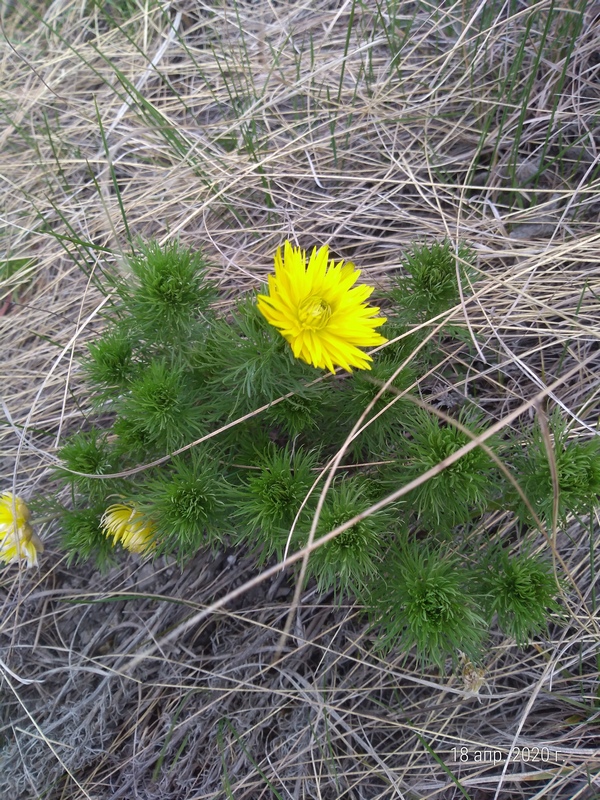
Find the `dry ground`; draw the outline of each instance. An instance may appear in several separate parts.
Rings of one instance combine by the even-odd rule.
[[[483,359],[454,387],[451,370],[436,377],[436,389],[451,410],[453,393],[471,394],[498,420],[555,381],[551,403],[562,405],[574,436],[597,436],[599,307],[600,5],[589,2],[394,2],[390,0],[172,0],[11,0],[2,4],[0,169],[2,192],[0,328],[2,345],[1,487],[30,498],[56,489],[49,476],[58,443],[84,419],[88,408],[76,361],[100,323],[102,266],[120,265],[130,237],[173,239],[206,251],[225,303],[243,290],[257,287],[271,268],[274,249],[287,237],[305,246],[324,243],[365,270],[370,281],[384,283],[411,243],[448,237],[474,246],[481,275],[474,297],[455,312],[476,334]],[[600,529],[597,513],[554,533],[571,581],[564,618],[525,650],[496,632],[484,663],[486,682],[476,697],[459,673],[419,672],[410,654],[395,653],[385,661],[373,655],[363,622],[353,609],[306,591],[292,636],[276,665],[270,666],[294,587],[292,574],[273,575],[193,624],[177,627],[258,574],[246,554],[225,549],[216,560],[201,552],[183,571],[167,561],[144,563],[129,555],[107,575],[65,564],[52,521],[36,520],[47,549],[38,570],[3,569],[0,578],[0,797],[26,800],[184,800],[284,798],[591,798],[599,795],[600,735],[598,564]],[[514,747],[548,747],[530,762],[516,760]]]

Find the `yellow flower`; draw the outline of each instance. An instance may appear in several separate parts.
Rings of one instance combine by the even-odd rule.
[[[371,357],[358,348],[380,345],[388,340],[374,330],[385,322],[385,317],[375,317],[380,308],[367,305],[366,301],[374,287],[363,285],[353,287],[361,273],[353,264],[328,260],[328,246],[313,249],[307,266],[305,252],[285,241],[283,257],[279,247],[275,256],[275,274],[268,277],[269,295],[258,295],[258,308],[269,323],[278,329],[291,346],[294,356],[318,368],[326,368],[333,372],[337,364],[351,373],[353,367],[360,369],[370,369]]]
[[[143,552],[151,548],[153,544],[152,538],[154,530],[152,525],[134,508],[123,504],[114,504],[107,509],[102,517],[101,524],[106,535],[113,537],[113,544],[120,542],[123,547],[133,552]]]
[[[30,512],[24,501],[10,492],[4,492],[0,498],[0,561],[6,563],[19,562],[25,559],[27,567],[37,566],[37,555],[45,550],[43,544],[29,524]]]

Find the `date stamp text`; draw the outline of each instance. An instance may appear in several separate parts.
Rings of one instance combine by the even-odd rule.
[[[451,751],[454,762],[465,763],[478,763],[499,764],[504,762],[509,754],[498,749],[479,749],[463,746],[461,747],[452,747]],[[510,762],[538,763],[558,762],[558,752],[548,747],[526,746],[522,747],[516,746],[510,752]]]

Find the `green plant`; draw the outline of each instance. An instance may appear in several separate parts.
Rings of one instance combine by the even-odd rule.
[[[338,406],[344,410],[345,424],[349,432],[352,423],[356,422],[364,410],[371,402],[375,401],[371,410],[361,425],[363,429],[351,444],[351,452],[367,459],[387,454],[402,437],[402,431],[410,415],[409,405],[405,399],[399,398],[397,394],[405,394],[415,379],[414,371],[409,368],[402,370],[391,382],[388,389],[376,400],[377,395],[396,371],[396,367],[390,365],[388,361],[376,362],[368,372],[356,372],[345,382],[343,395]]]
[[[390,516],[384,510],[365,517],[313,552],[309,558],[307,574],[315,577],[320,593],[332,590],[336,593],[360,592],[377,576],[385,545],[390,537]],[[367,511],[371,503],[368,493],[369,485],[358,477],[342,477],[330,489],[317,526],[317,537],[323,535],[358,515]]]
[[[449,240],[428,245],[416,246],[405,257],[401,265],[402,273],[395,278],[394,283],[388,294],[397,307],[403,310],[402,318],[424,321],[454,307],[460,300],[459,280],[466,287],[469,279],[474,279],[475,252],[464,244],[459,244],[456,251]]]
[[[409,542],[405,540],[395,546],[385,559],[385,566],[380,578],[365,598],[365,605],[373,626],[377,629],[378,645],[386,650],[397,648],[406,652],[414,647],[418,658],[423,664],[435,663],[441,666],[449,655],[456,662],[461,650],[473,659],[479,657],[486,626],[479,604],[479,599],[471,590],[470,572],[461,566],[457,557],[444,554],[440,548],[415,540]]]
[[[555,462],[558,496],[556,505],[558,525],[564,525],[569,515],[589,513],[600,497],[600,438],[596,437],[588,441],[570,439],[566,423],[557,408],[549,418],[549,428],[553,438],[551,457],[548,452],[547,444],[539,424],[535,426],[532,437],[528,432],[524,438],[515,442],[514,470],[520,485],[538,516],[548,525],[552,522],[555,505],[555,488],[550,458]],[[533,520],[525,504],[515,493],[510,493],[509,498],[520,517],[531,524]]]
[[[61,525],[60,540],[67,553],[68,563],[82,563],[93,559],[100,570],[105,570],[116,561],[116,553],[113,544],[105,534],[101,524],[101,518],[104,511],[104,505],[80,509],[64,509],[61,518]]]
[[[157,344],[176,344],[179,351],[190,342],[201,338],[211,303],[216,299],[215,287],[206,277],[206,263],[201,253],[182,248],[177,242],[162,247],[153,242],[148,244],[139,243],[139,253],[129,259],[128,264],[132,274],[115,280],[116,289],[121,300],[132,330],[139,336]]]
[[[401,443],[399,456],[393,464],[384,470],[384,479],[390,488],[395,488],[439,466],[441,470],[412,491],[408,497],[420,523],[434,530],[445,532],[482,514],[491,498],[498,493],[498,470],[488,454],[480,448],[475,448],[450,465],[444,466],[443,461],[473,439],[454,425],[446,424],[433,414],[417,408],[405,426],[406,436]],[[462,409],[457,420],[475,436],[483,431],[483,421],[480,415],[468,409]],[[485,443],[494,447],[494,440]]]
[[[247,470],[247,476],[242,478],[234,496],[238,506],[233,515],[240,527],[238,538],[248,542],[257,552],[262,563],[274,555],[281,559],[294,521],[308,495],[316,476],[313,470],[317,463],[317,454],[299,449],[292,451],[287,447],[280,449],[271,443],[262,453],[256,453],[255,468]],[[303,519],[308,516],[308,509],[304,512]]]
[[[546,564],[518,550],[508,558],[500,535],[485,534],[485,513],[510,505],[525,519],[528,514],[486,450],[476,446],[451,464],[447,460],[493,422],[481,411],[466,405],[452,422],[415,406],[407,393],[426,367],[410,327],[453,303],[457,296],[455,256],[447,242],[413,250],[406,292],[391,289],[385,326],[375,316],[378,307],[365,306],[371,288],[362,286],[352,305],[354,316],[365,313],[384,339],[402,337],[371,357],[353,343],[353,322],[344,330],[344,293],[354,290],[355,271],[333,264],[336,290],[327,309],[314,276],[307,299],[286,283],[286,267],[301,279],[304,260],[299,250],[286,266],[279,256],[279,286],[292,305],[279,298],[295,334],[288,337],[261,312],[254,297],[242,297],[228,314],[217,315],[210,304],[216,293],[201,255],[177,246],[142,245],[130,260],[131,281],[109,280],[117,300],[105,307],[106,331],[89,344],[83,364],[92,403],[91,417],[61,445],[56,475],[70,490],[71,509],[52,509],[62,517],[61,540],[71,560],[93,559],[105,567],[117,545],[150,558],[171,553],[183,563],[203,547],[215,549],[228,542],[248,547],[260,565],[306,546],[320,491],[320,479],[371,402],[360,432],[350,442],[322,507],[316,531],[317,538],[359,516],[359,521],[310,553],[306,575],[321,593],[363,598],[382,647],[415,648],[419,662],[440,664],[462,651],[475,659],[492,619],[521,644],[542,629],[549,612],[556,610],[554,582]],[[506,459],[541,517],[547,521],[556,505],[560,518],[592,509],[600,494],[600,445],[569,440],[566,427],[556,411],[551,420],[559,490],[558,505],[541,428],[508,444],[492,436],[485,444]],[[350,373],[319,370],[305,361],[319,358],[320,342],[327,342],[331,359],[337,360],[340,341],[364,368]],[[372,513],[371,505],[430,470],[430,477],[394,504]],[[378,400],[377,395],[404,362],[408,362]],[[463,247],[460,257],[469,265],[472,255]],[[304,361],[293,355],[302,344]],[[330,274],[321,263],[322,280]]]
[[[202,408],[197,404],[193,388],[190,384],[184,364],[169,362],[164,359],[156,359],[151,361],[143,373],[131,383],[129,394],[122,399],[120,410],[120,429],[122,434],[124,425],[131,427],[132,431],[139,432],[148,446],[153,446],[162,451],[170,451],[197,437],[204,428]]]
[[[298,392],[301,399],[309,389],[302,386],[319,375],[314,369],[296,360],[284,340],[275,329],[266,322],[251,298],[243,298],[237,304],[229,319],[218,319],[208,329],[205,340],[194,351],[194,363],[207,393],[219,398],[219,405],[229,417],[248,412],[260,405],[268,403],[291,391]],[[317,389],[306,396],[316,399],[319,393]]]
[[[89,383],[97,385],[98,397],[100,401],[113,397],[117,391],[126,391],[136,372],[137,365],[134,359],[134,345],[131,336],[117,326],[109,328],[104,334],[95,341],[88,344],[89,357],[83,360],[83,368]]]
[[[183,562],[190,558],[195,552],[208,543],[213,545],[221,540],[219,534],[227,515],[224,501],[227,496],[227,486],[223,476],[219,473],[217,455],[209,449],[201,447],[194,450],[188,458],[180,456],[174,459],[166,469],[157,471],[156,476],[141,487],[134,498],[141,510],[151,518],[157,530],[157,552],[176,553]]]
[[[65,482],[71,483],[78,491],[87,495],[91,501],[104,500],[109,490],[108,482],[85,476],[94,475],[98,476],[108,474],[115,471],[117,464],[117,460],[108,443],[106,433],[96,428],[86,431],[75,433],[58,452],[58,456],[65,467],[58,467],[57,474]],[[110,488],[114,488],[114,482],[110,482]]]
[[[488,555],[482,569],[480,578],[484,605],[490,622],[495,613],[498,617],[498,624],[507,635],[514,637],[518,644],[525,644],[535,635],[539,633],[546,627],[549,611],[558,611],[558,606],[555,599],[558,589],[552,570],[552,563],[530,555],[526,552],[511,555],[506,548],[492,550]]]

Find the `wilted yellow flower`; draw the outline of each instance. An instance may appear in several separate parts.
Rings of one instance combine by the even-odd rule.
[[[135,508],[122,504],[114,504],[107,509],[102,517],[101,524],[106,535],[113,537],[113,544],[119,543],[125,548],[133,552],[143,552],[152,547],[153,527]]]
[[[26,561],[27,567],[37,566],[37,554],[43,552],[44,546],[29,524],[30,512],[24,501],[19,497],[10,492],[4,492],[0,498],[0,561],[7,563]]]
[[[371,357],[358,348],[384,344],[388,340],[374,330],[385,322],[385,317],[375,317],[380,309],[364,303],[373,291],[373,287],[362,285],[353,287],[361,273],[353,264],[328,260],[328,246],[313,249],[307,266],[305,252],[285,241],[283,256],[279,247],[275,256],[275,274],[268,277],[269,295],[258,295],[258,308],[269,323],[278,329],[291,346],[295,357],[318,368],[326,368],[333,372],[338,365],[351,373],[352,367],[370,370]]]

